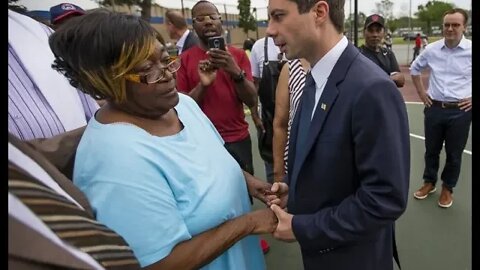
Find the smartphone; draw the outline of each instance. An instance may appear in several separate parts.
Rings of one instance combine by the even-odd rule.
[[[220,36],[215,36],[217,37],[210,37],[208,40],[208,45],[210,49],[214,48],[224,50],[224,51],[226,50],[225,45],[225,40],[224,38]]]

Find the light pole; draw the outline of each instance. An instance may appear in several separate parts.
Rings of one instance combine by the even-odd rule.
[[[253,11],[255,14],[255,22],[256,36],[256,40],[260,39],[259,38],[258,24],[257,15],[257,8],[255,7],[254,6]]]
[[[355,0],[354,3],[354,44],[357,48],[358,46],[358,0]]]
[[[353,36],[353,30],[352,13],[352,0],[350,0],[349,3],[349,12],[350,28],[350,33],[349,37],[350,41],[352,40]]]
[[[411,23],[412,1],[413,0],[410,0],[409,3],[409,9],[408,26],[409,32],[407,34],[407,65],[411,64],[410,63],[409,57],[410,55],[410,40],[409,35],[410,37],[410,32],[412,32]]]
[[[183,0],[181,0],[181,5],[182,15],[185,19],[184,5]]]

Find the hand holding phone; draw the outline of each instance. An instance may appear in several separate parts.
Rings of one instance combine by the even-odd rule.
[[[208,40],[208,45],[209,49],[214,49],[212,48],[219,49],[225,51],[226,51],[225,43],[225,39],[224,38],[220,36],[215,36],[217,37],[210,37]]]

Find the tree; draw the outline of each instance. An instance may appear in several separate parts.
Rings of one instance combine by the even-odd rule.
[[[138,5],[141,9],[141,16],[145,21],[150,22],[151,16],[151,10],[152,0],[103,0],[99,1],[99,3],[104,6],[125,5],[127,5],[129,8],[134,5]]]
[[[249,30],[253,31],[257,29],[257,25],[254,17],[251,13],[250,11],[251,1],[249,0],[238,0],[238,5],[237,7],[239,11],[239,22],[238,24],[240,28],[242,28],[244,33],[247,34]]]
[[[392,19],[393,19],[393,7],[394,3],[388,0],[381,0],[380,2],[376,2],[375,4],[376,6],[376,10],[372,11],[376,13],[377,13],[381,15],[388,21]]]
[[[418,12],[415,13],[419,20],[426,23],[426,31],[429,36],[431,32],[431,27],[432,23],[437,23],[441,24],[443,17],[444,12],[453,8],[454,8],[454,5],[450,3],[439,1],[430,1],[425,5],[418,5]]]
[[[22,5],[17,5],[16,3],[20,0],[8,0],[8,8],[19,13],[23,14],[27,12],[27,8],[26,7]]]

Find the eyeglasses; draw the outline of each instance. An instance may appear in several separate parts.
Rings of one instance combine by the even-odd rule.
[[[222,17],[218,14],[212,14],[208,15],[198,16],[192,19],[193,22],[201,23],[205,21],[207,17],[211,20],[215,21],[216,20],[220,20],[221,18]]]
[[[454,29],[456,29],[460,27],[461,25],[457,23],[451,23],[453,24],[448,23],[444,23],[443,25],[445,29],[449,29],[451,27]]]
[[[124,75],[127,80],[138,83],[151,84],[157,83],[165,78],[167,69],[171,74],[175,73],[181,67],[180,57],[170,56],[167,65],[159,67],[158,65],[151,71],[147,73],[142,75],[138,74],[126,74]]]

